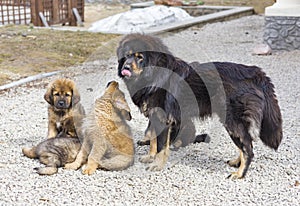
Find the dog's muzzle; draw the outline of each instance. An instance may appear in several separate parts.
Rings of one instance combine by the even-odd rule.
[[[121,74],[126,77],[131,77],[132,73],[130,70],[131,69],[129,65],[124,65],[124,67],[122,69]]]
[[[65,109],[66,107],[66,102],[63,100],[59,100],[56,105],[57,108],[60,109]]]

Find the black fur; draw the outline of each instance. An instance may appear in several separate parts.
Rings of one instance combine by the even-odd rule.
[[[124,81],[129,91],[133,101],[149,119],[151,124],[158,130],[162,131],[164,127],[172,126],[172,132],[171,138],[176,138],[176,136],[186,125],[194,125],[190,122],[192,117],[196,117],[205,118],[213,113],[217,113],[233,141],[242,152],[245,158],[245,167],[240,178],[245,175],[253,157],[252,139],[260,137],[264,144],[276,150],[282,139],[282,120],[279,106],[274,91],[274,87],[269,77],[258,67],[226,62],[214,62],[201,64],[196,62],[189,64],[173,56],[165,45],[158,38],[146,35],[135,34],[131,34],[124,37],[121,41],[117,50],[117,54],[119,59],[118,74]],[[163,131],[158,137],[158,152],[163,149],[167,137]],[[133,63],[143,71],[139,74],[135,74],[131,67]],[[134,54],[139,53],[143,54],[144,59],[142,61],[135,59]],[[127,68],[132,74],[130,77],[124,76],[121,71]],[[165,112],[157,112],[158,107]],[[141,109],[146,105],[146,110]],[[189,130],[195,129],[193,126]]]

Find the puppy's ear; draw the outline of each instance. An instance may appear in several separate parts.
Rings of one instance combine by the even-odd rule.
[[[45,94],[44,95],[44,99],[51,105],[53,105],[54,104],[53,99],[53,94],[52,93],[53,87],[52,83],[51,85],[49,85]]]
[[[132,119],[131,113],[127,111],[123,110],[122,109],[121,113],[124,118],[129,121]]]
[[[130,112],[130,109],[127,102],[123,96],[118,92],[114,92],[112,96],[114,102],[113,103],[117,109],[118,108],[120,110],[124,110],[128,112]]]
[[[117,92],[119,90],[119,86],[118,82],[114,81],[112,81],[108,83],[106,88],[105,90],[105,94],[110,96]],[[114,100],[114,97],[113,98]]]
[[[118,108],[119,111],[120,109],[121,114],[126,120],[130,121],[132,118],[129,106],[128,105],[128,104],[124,98],[119,96],[119,97],[117,96],[114,100],[114,104],[116,108]],[[114,94],[113,95],[114,97]]]
[[[80,95],[78,90],[74,84],[73,89],[72,93],[73,91],[72,98],[72,104],[75,105],[80,101]]]

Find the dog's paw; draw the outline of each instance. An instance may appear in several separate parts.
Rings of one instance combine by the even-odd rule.
[[[151,171],[160,171],[164,169],[165,164],[163,164],[160,162],[154,161],[156,162],[154,162],[148,165],[150,166],[146,167],[146,170]]]
[[[139,161],[143,163],[152,163],[154,160],[154,156],[147,154],[149,155],[145,155],[139,158]]]
[[[40,175],[52,175],[57,173],[58,172],[58,168],[56,167],[40,167],[39,168],[35,168],[33,169],[37,171],[35,172]]]
[[[233,180],[237,179],[241,179],[244,177],[237,172],[233,172],[225,179],[229,179]]]
[[[80,164],[75,163],[77,162],[71,162],[73,163],[69,163],[65,164],[64,169],[75,170],[79,169],[80,165]]]
[[[238,159],[235,159],[227,161],[227,164],[232,167],[239,168],[240,164],[240,160]]]
[[[22,153],[27,157],[32,158],[36,158],[37,157],[35,153],[35,147],[30,148],[32,147],[25,147],[23,148],[22,149]]]
[[[141,146],[150,145],[150,140],[139,140],[137,143],[137,145]]]
[[[87,165],[83,168],[82,173],[82,174],[87,175],[91,175],[95,172],[97,168],[96,167],[92,167],[92,166]]]

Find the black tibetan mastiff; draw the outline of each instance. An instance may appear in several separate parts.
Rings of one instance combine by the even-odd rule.
[[[237,172],[233,172],[229,178],[244,178],[254,155],[252,141],[258,137],[268,146],[276,150],[282,139],[282,120],[279,106],[274,91],[274,87],[269,77],[258,67],[225,62],[214,62],[201,64],[196,62],[188,64],[184,61],[173,56],[167,47],[156,37],[140,34],[129,34],[122,39],[117,50],[118,60],[118,74],[124,81],[129,91],[133,101],[144,115],[149,118],[149,124],[146,133],[150,138],[150,153],[141,158],[141,162],[150,163],[148,170],[157,171],[163,169],[169,155],[169,144],[179,136],[184,137],[187,131],[195,131],[191,118],[196,117],[205,118],[216,112],[231,138],[240,151],[238,158],[227,162],[230,166],[239,167]]]

